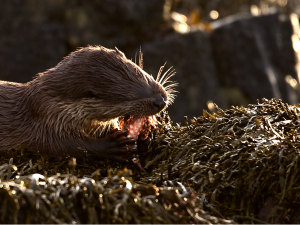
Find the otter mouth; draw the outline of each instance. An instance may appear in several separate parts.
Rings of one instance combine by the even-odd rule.
[[[151,131],[151,126],[155,128],[156,118],[153,114],[153,116],[143,117],[139,117],[129,116],[122,118],[119,122],[119,123],[121,130],[128,130],[128,138],[133,138],[136,140],[138,139],[145,140],[148,136]]]
[[[128,116],[124,116],[119,122],[119,126],[123,132],[124,131],[127,130],[128,132],[128,138],[132,138],[135,139],[135,143],[136,143],[133,148],[138,148],[137,141],[139,140],[148,142],[147,141],[147,139],[151,131],[151,127],[155,127],[156,119],[156,118],[153,114],[153,116],[142,117]],[[138,154],[134,154],[133,156],[132,154],[132,161],[139,169],[141,171],[145,174],[146,172],[140,163],[139,156]]]

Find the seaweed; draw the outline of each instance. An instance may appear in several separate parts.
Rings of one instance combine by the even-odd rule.
[[[215,105],[216,112],[210,113],[204,110],[203,115],[193,119],[184,118],[184,125],[173,124],[166,111],[158,114],[156,126],[149,135],[152,139],[150,147],[139,154],[140,163],[148,173],[141,173],[133,163],[125,165],[109,160],[76,162],[76,159],[68,157],[58,161],[34,152],[24,146],[10,151],[0,157],[0,223],[178,223],[207,223],[211,224],[228,223],[300,223],[300,193],[299,155],[300,139],[299,105],[292,106],[275,99],[263,99],[255,104],[251,104],[246,107],[233,107],[225,111]]]

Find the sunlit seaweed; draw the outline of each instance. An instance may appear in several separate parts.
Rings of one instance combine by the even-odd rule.
[[[222,218],[229,218],[241,223],[262,223],[266,221],[272,223],[298,223],[300,219],[299,211],[300,207],[299,181],[300,175],[299,171],[300,123],[299,119],[300,113],[299,105],[293,106],[284,103],[280,100],[270,99],[272,100],[262,99],[262,103],[251,105],[247,108],[241,107],[233,107],[225,112],[216,105],[217,113],[211,114],[204,110],[203,116],[191,119],[189,124],[185,117],[185,126],[170,126],[166,129],[164,122],[155,130],[157,137],[152,149],[159,149],[159,154],[147,163],[150,165],[156,162],[157,166],[148,177],[143,178],[142,182],[152,182],[158,185],[162,181],[162,185],[177,187],[176,183],[181,182],[184,186],[192,188],[202,200],[204,208],[214,215],[218,215]]]
[[[185,118],[185,125],[173,125],[167,113],[163,112],[157,117],[158,123],[150,135],[153,139],[147,151],[139,152],[141,164],[148,173],[141,173],[131,164],[126,165],[108,160],[79,162],[72,158],[66,158],[60,161],[54,161],[31,151],[22,146],[0,159],[0,223],[213,223],[298,223],[300,219],[299,169],[300,125],[299,119],[300,113],[300,106],[291,106],[275,99],[267,100],[262,98],[262,102],[245,107],[232,107],[228,110],[223,110],[216,106],[217,112],[212,114],[204,111],[202,116],[189,120]]]

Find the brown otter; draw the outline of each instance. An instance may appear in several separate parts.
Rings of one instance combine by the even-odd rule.
[[[116,127],[117,119],[122,116],[141,117],[151,116],[158,113],[173,101],[172,88],[173,84],[163,87],[171,74],[159,78],[161,70],[156,80],[131,61],[127,59],[123,53],[117,49],[112,50],[99,46],[94,47],[90,46],[76,51],[65,58],[53,68],[39,74],[31,81],[25,84],[0,81],[0,152],[14,148],[18,144],[23,144],[34,150],[60,158],[67,154],[74,157],[81,158],[85,156],[83,149],[92,155],[102,157],[106,157],[122,161],[126,151],[126,145],[133,145],[135,140],[127,136],[127,132],[114,129],[107,135],[102,138],[101,133],[106,127]]]

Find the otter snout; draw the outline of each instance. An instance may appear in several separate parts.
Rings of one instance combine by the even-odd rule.
[[[158,97],[157,95],[152,103],[153,106],[155,110],[159,111],[158,112],[162,110],[166,105],[166,103],[164,99],[160,94]]]

